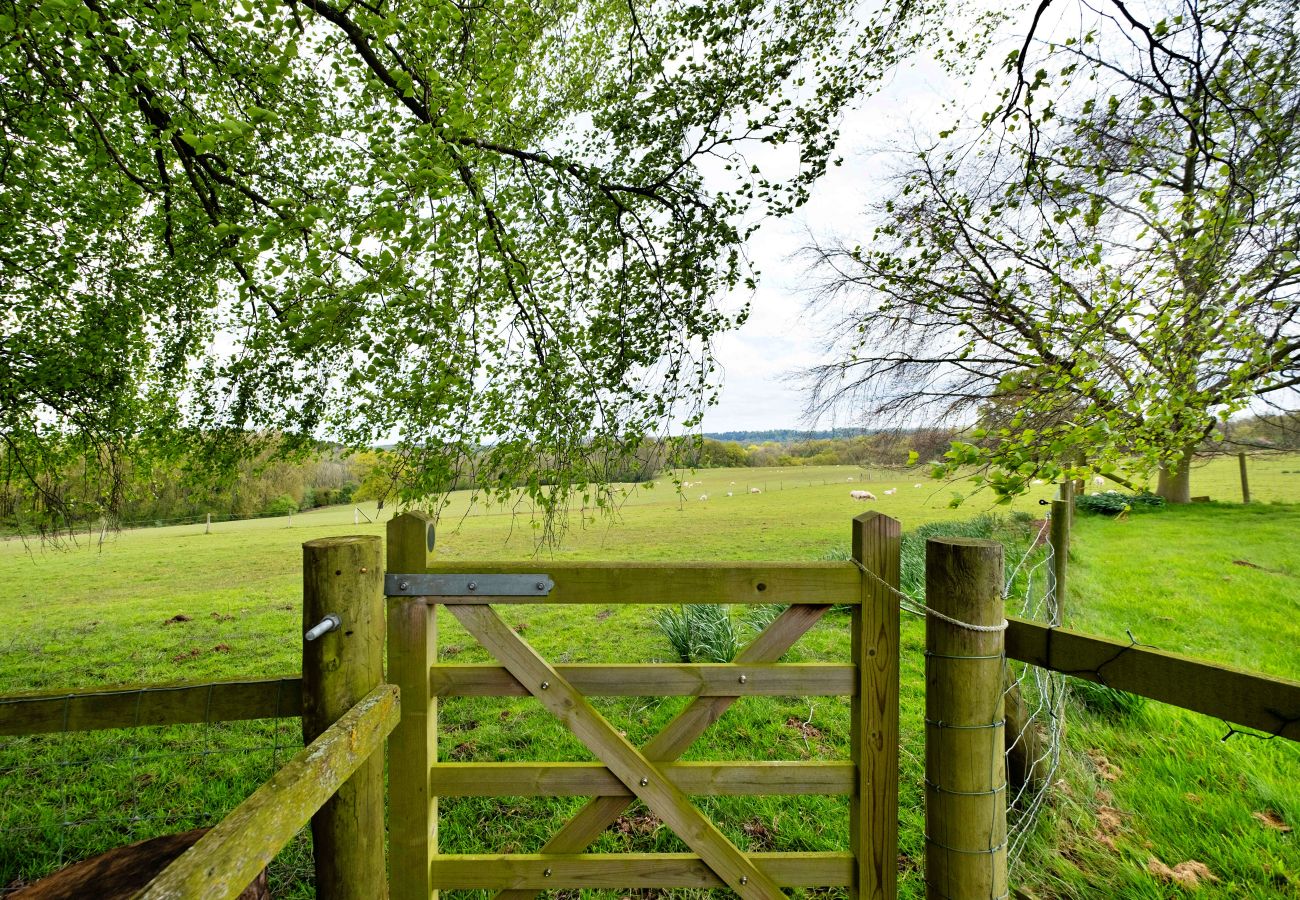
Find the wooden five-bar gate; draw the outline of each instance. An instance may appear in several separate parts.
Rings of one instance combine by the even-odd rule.
[[[389,678],[401,690],[403,717],[390,738],[390,874],[393,900],[424,900],[439,889],[498,888],[506,900],[522,900],[548,888],[728,887],[745,899],[774,900],[785,886],[840,886],[864,897],[893,898],[896,887],[897,845],[899,606],[890,589],[899,587],[899,523],[875,513],[853,520],[853,555],[857,563],[722,563],[694,564],[552,563],[542,565],[428,564],[433,532],[428,518],[409,512],[390,523],[387,564]],[[557,665],[541,656],[502,620],[495,606],[539,602],[550,604],[780,604],[788,607],[729,664]],[[850,759],[842,762],[676,762],[695,740],[736,701],[751,695],[851,696]],[[436,709],[440,697],[530,695],[566,726],[600,762],[530,764],[438,762]],[[690,801],[690,795],[843,794],[851,798],[847,853],[743,853]],[[535,854],[443,855],[437,851],[437,798],[464,795],[587,796],[593,798]],[[638,798],[694,852],[687,854],[600,854],[583,852]],[[694,699],[644,746],[634,746],[589,703],[588,696],[688,695]],[[780,657],[835,604],[851,604],[851,658],[844,664],[778,664]],[[496,666],[446,664],[438,662],[436,610],[441,604],[496,659]]]
[[[779,898],[782,886],[841,886],[853,897],[890,899],[897,890],[900,523],[872,512],[852,520],[852,562],[651,564],[620,563],[433,564],[433,522],[421,513],[405,513],[389,522],[386,566],[377,536],[328,538],[304,544],[304,649],[302,678],[150,686],[0,696],[0,736],[301,715],[307,747],[140,893],[139,898],[233,898],[309,818],[312,824],[317,894],[324,900],[425,900],[443,889],[495,888],[503,900],[525,900],[539,890],[561,888],[728,887],[744,898]],[[926,604],[925,714],[926,896],[978,900],[1007,897],[1003,678],[1008,658],[1104,684],[1289,739],[1300,740],[1300,684],[1003,615],[1001,547],[994,542],[932,537],[926,545]],[[495,606],[539,602],[550,604],[780,604],[788,607],[730,664],[552,664],[503,623]],[[850,758],[841,761],[679,762],[692,743],[734,703],[753,695],[851,697]],[[532,696],[569,728],[599,763],[456,763],[438,760],[438,700],[449,696]],[[837,794],[849,797],[850,826],[844,853],[743,853],[688,798],[721,794]],[[439,854],[438,795],[586,796],[593,798],[535,854]],[[691,848],[690,854],[598,854],[585,851],[638,798]],[[586,699],[613,695],[692,696],[690,703],[643,747],[628,742]],[[842,664],[781,664],[777,660],[833,606],[850,605],[851,657]],[[437,660],[437,607],[444,606],[495,658],[497,665],[451,665]],[[382,746],[388,737],[387,829]],[[1053,520],[1067,521],[1068,505],[1058,500]]]

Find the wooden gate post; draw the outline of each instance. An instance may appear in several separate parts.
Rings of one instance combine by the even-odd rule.
[[[1251,502],[1247,471],[1247,462],[1245,452],[1239,452],[1238,456],[1243,505]]]
[[[1050,625],[1061,625],[1067,589],[1067,578],[1071,528],[1071,504],[1064,500],[1053,500],[1051,504],[1049,540],[1053,555],[1052,564],[1050,571],[1051,585],[1055,602],[1055,609]]]
[[[314,640],[303,642],[303,739],[308,745],[383,682],[383,576],[380,539],[376,536],[349,536],[318,539],[303,544],[304,632],[331,615],[338,617],[338,626]],[[312,818],[317,898],[324,900],[387,896],[384,856],[384,794],[382,757],[374,753]]]
[[[899,599],[895,594],[900,584],[901,529],[899,521],[873,511],[854,517],[852,529],[852,554],[863,570],[860,605],[852,607],[852,662],[857,668],[858,687],[851,701],[851,756],[858,770],[850,811],[850,845],[855,858],[855,875],[851,898],[894,900],[897,889],[899,707]]]
[[[389,738],[390,830],[390,857],[392,900],[436,900],[438,895],[431,887],[431,863],[437,851],[437,801],[432,792],[431,771],[437,760],[437,702],[431,688],[431,667],[437,663],[436,606],[422,597],[395,597],[390,600],[388,614],[388,677],[401,691],[401,720]],[[422,512],[407,512],[387,522],[387,571],[396,575],[425,573],[434,542],[433,518]]]
[[[1007,896],[1006,776],[1004,750],[1004,630],[977,631],[963,625],[995,627],[1003,625],[1003,566],[1001,545],[994,541],[963,538],[930,538],[926,548],[926,604],[964,626],[928,614],[926,622],[926,897],[950,900],[985,900]]]

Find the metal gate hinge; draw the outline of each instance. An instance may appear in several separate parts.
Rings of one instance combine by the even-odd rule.
[[[554,581],[546,574],[393,574],[385,575],[385,595],[391,596],[465,597],[470,596],[525,596],[546,597],[554,586]]]

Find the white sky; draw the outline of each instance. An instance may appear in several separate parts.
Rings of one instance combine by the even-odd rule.
[[[864,101],[844,118],[839,149],[844,165],[830,169],[816,187],[810,202],[792,217],[765,224],[749,245],[749,255],[763,274],[753,297],[750,320],[738,330],[716,340],[715,351],[725,375],[719,403],[704,414],[704,432],[808,427],[805,417],[806,393],[787,376],[822,359],[818,325],[807,316],[808,262],[796,258],[798,251],[810,243],[810,236],[865,239],[868,227],[863,212],[888,194],[887,176],[897,165],[898,155],[886,152],[890,147],[907,148],[955,123],[959,113],[944,103],[958,96],[969,111],[983,112],[1000,83],[987,75],[971,89],[948,77],[938,65],[920,58],[900,70],[880,92]],[[818,429],[865,424],[844,413],[837,421],[822,419],[814,423]],[[1013,21],[1006,29],[1013,34],[1027,27],[1027,21]],[[986,59],[1001,60],[1006,48],[991,50]]]

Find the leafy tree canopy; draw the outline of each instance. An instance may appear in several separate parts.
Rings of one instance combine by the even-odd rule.
[[[1284,0],[1187,0],[1137,15],[1119,1],[1083,8],[1084,26],[1064,37],[1038,34],[1051,0],[1037,6],[1028,40],[1006,61],[1011,85],[975,129],[959,126],[916,154],[893,196],[878,209],[878,226],[866,245],[821,247],[827,306],[842,301],[833,361],[813,371],[814,407],[866,397],[876,411],[907,417],[929,416],[978,425],[942,457],[935,472],[942,477],[979,466],[995,492],[1007,497],[1024,491],[1033,478],[1099,472],[1162,469],[1162,493],[1186,501],[1189,456],[1216,424],[1259,398],[1286,396],[1300,383],[1300,90],[1300,19]]]
[[[714,381],[708,339],[744,318],[714,300],[749,277],[742,241],[761,218],[792,211],[831,161],[841,110],[926,37],[941,5],[889,0],[860,15],[851,2],[564,0],[1,0],[0,10],[0,399],[4,475],[35,484],[80,456],[104,482],[99,502],[114,508],[120,456],[177,450],[218,471],[263,443],[328,437],[357,447],[397,439],[408,497],[436,493],[487,446],[479,481],[532,470],[535,499],[552,505],[605,459],[707,398]]]

